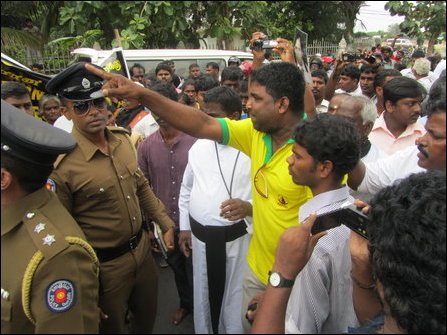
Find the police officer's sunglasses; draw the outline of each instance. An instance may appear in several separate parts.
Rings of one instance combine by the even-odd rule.
[[[100,98],[96,99],[79,102],[77,102],[73,104],[73,109],[76,114],[80,116],[86,115],[89,111],[90,110],[90,106],[92,105],[98,110],[105,110],[107,107],[107,100],[104,98]]]

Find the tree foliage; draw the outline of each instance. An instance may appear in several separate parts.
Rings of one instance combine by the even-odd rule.
[[[233,37],[238,36],[248,42],[252,32],[263,31],[272,38],[283,37],[291,40],[295,39],[296,27],[309,33],[309,40],[323,39],[338,42],[344,35],[348,42],[352,37],[356,16],[364,2],[360,1],[227,1],[50,1],[2,1],[2,18],[6,12],[22,20],[26,17],[31,17],[35,23],[41,23],[41,30],[46,37],[42,41],[55,40],[63,42],[87,44],[94,39],[103,49],[119,45],[113,30],[118,29],[121,36],[121,42],[124,48],[175,48],[181,41],[186,47],[199,48],[201,38],[215,37],[219,48],[231,49]]]
[[[429,39],[429,44],[427,53],[431,54],[437,38],[445,31],[446,11],[446,1],[390,1],[385,5],[385,9],[388,9],[393,16],[395,15],[404,16],[405,20],[400,25],[401,30],[410,36],[420,39],[426,38]]]

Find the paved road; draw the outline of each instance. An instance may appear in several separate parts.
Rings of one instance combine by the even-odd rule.
[[[156,259],[159,276],[159,289],[158,302],[157,315],[153,331],[153,334],[194,334],[193,318],[191,314],[186,317],[178,326],[171,324],[171,315],[175,309],[179,308],[179,300],[175,284],[173,272],[170,267],[164,268],[159,267],[157,257]]]

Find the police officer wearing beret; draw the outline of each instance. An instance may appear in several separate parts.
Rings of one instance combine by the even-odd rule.
[[[167,246],[173,250],[173,223],[166,213],[164,206],[152,191],[147,180],[138,167],[135,149],[130,140],[127,130],[122,128],[106,127],[107,117],[107,102],[101,93],[102,79],[85,70],[85,63],[81,62],[70,67],[56,76],[48,82],[46,88],[52,94],[57,93],[74,123],[72,134],[76,138],[77,145],[71,153],[59,157],[49,181],[61,201],[81,227],[90,243],[95,250],[100,262],[100,282],[99,305],[108,318],[101,320],[100,333],[123,333],[127,310],[131,311],[131,331],[139,333],[151,333],[155,319],[157,303],[157,278],[156,269],[150,248],[150,241],[142,223],[142,214],[158,222],[162,228]]]
[[[98,333],[99,320],[98,303],[98,260],[92,248],[87,242],[84,234],[76,222],[60,202],[56,195],[45,187],[46,181],[52,170],[52,166],[59,154],[67,153],[75,147],[75,140],[71,135],[63,131],[30,116],[2,100],[1,105],[1,290],[1,333]]]

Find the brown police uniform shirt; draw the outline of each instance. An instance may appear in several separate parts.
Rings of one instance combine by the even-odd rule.
[[[81,227],[91,245],[95,248],[110,248],[117,247],[127,242],[130,238],[138,233],[142,226],[142,218],[140,208],[151,218],[160,224],[165,233],[173,224],[172,220],[167,216],[164,205],[153,193],[146,178],[138,167],[135,149],[131,142],[127,131],[121,128],[110,127],[105,130],[109,148],[109,155],[102,153],[96,145],[86,138],[74,127],[72,133],[78,143],[75,149],[70,153],[58,159],[55,164],[55,169],[50,177],[50,181],[54,181],[56,194]]]
[[[43,187],[2,210],[1,217],[1,294],[2,298],[1,311],[1,333],[98,333],[99,320],[98,305],[98,262],[92,248],[87,244],[83,232],[55,195]]]

